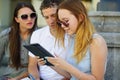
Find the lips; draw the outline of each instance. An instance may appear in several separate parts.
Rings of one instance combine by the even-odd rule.
[[[57,26],[53,24],[50,25],[51,28],[55,28]]]
[[[30,23],[27,23],[27,25],[32,25],[32,22],[28,22]]]

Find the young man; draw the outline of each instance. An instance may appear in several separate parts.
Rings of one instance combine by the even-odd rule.
[[[64,59],[65,59],[66,54],[65,53],[65,48],[62,48],[58,46],[59,45],[55,43],[55,39],[54,36],[56,33],[55,29],[56,27],[56,15],[57,7],[61,2],[61,0],[43,0],[43,1],[40,8],[42,14],[46,21],[48,25],[48,26],[45,27],[34,32],[31,38],[31,43],[37,43],[41,45],[43,47],[53,55],[56,55]],[[31,53],[29,53],[29,69],[28,67],[29,73],[36,79],[34,80],[39,80],[41,78],[44,80],[66,80],[70,78],[70,75],[62,70],[61,70],[57,68],[45,65],[40,66],[39,64],[38,66],[39,59],[38,59]],[[66,48],[67,44],[67,38],[65,38],[66,43],[65,46]],[[39,70],[38,68],[39,66]]]

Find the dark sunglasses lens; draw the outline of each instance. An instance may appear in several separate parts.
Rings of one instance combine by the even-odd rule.
[[[67,27],[69,26],[69,23],[60,21],[57,21],[57,25],[59,26],[63,25]]]
[[[69,23],[67,23],[63,22],[62,24],[67,27],[69,26]]]
[[[21,15],[21,18],[24,20],[28,18],[28,15],[24,14],[26,15]]]
[[[57,21],[57,25],[60,26],[61,26],[61,22],[59,21]]]
[[[30,17],[33,18],[37,17],[36,16],[36,13],[31,13]]]

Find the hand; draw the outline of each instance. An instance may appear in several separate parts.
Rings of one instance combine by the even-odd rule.
[[[69,66],[69,64],[63,59],[59,57],[45,57],[46,59],[56,67],[60,68],[64,70],[66,70],[67,66]]]
[[[38,64],[38,65],[42,65],[40,66],[45,65],[46,62],[47,61],[43,59],[45,58],[37,58]]]
[[[8,78],[8,80],[17,80],[19,79],[13,78]]]
[[[65,78],[61,79],[64,80],[69,80],[71,79]]]

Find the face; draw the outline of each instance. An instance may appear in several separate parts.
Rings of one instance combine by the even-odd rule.
[[[56,25],[56,15],[57,7],[50,7],[52,8],[47,8],[42,10],[42,13],[47,23],[50,28],[51,29],[55,29]]]
[[[59,9],[58,12],[58,17],[59,19],[58,23],[62,25],[60,26],[64,29],[67,34],[71,35],[76,33],[76,30],[78,25],[78,21],[76,17],[69,11],[65,9]]]
[[[15,18],[16,22],[18,22],[20,27],[20,30],[27,30],[32,29],[33,26],[35,22],[36,17],[36,13],[31,10],[30,8],[24,7],[25,8],[21,8],[18,12],[18,16],[16,17]]]

